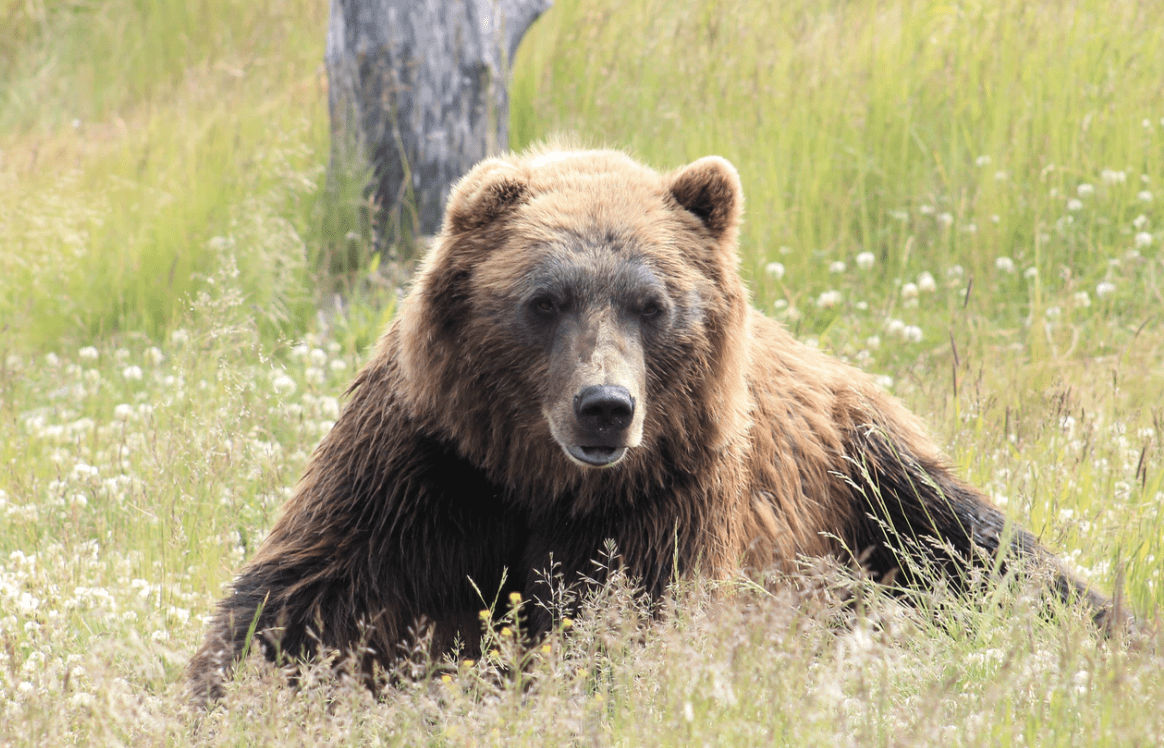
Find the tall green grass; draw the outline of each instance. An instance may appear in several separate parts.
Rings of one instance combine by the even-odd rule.
[[[1128,228],[1144,207],[1136,199],[1142,176],[1155,185],[1164,177],[1164,59],[1150,30],[1164,26],[1164,6],[1134,2],[1003,3],[934,1],[741,3],[649,0],[621,5],[565,1],[540,22],[521,49],[515,68],[514,142],[519,147],[561,130],[623,147],[658,165],[678,164],[715,152],[738,163],[749,202],[743,246],[753,268],[773,257],[779,246],[792,248],[782,260],[797,278],[821,279],[824,259],[849,259],[862,250],[874,251],[886,278],[958,263],[979,278],[989,276],[1000,253],[1053,279],[1063,267],[1090,282],[1104,269],[1100,259],[1117,255],[1128,243]],[[1067,231],[1054,231],[1079,183],[1098,183],[1102,169],[1126,170],[1128,181],[1107,190]],[[923,205],[954,220],[948,228],[918,212]]]
[[[313,315],[315,264],[322,242],[320,207],[327,198],[323,175],[328,149],[321,35],[327,13],[320,3],[296,2],[266,4],[113,1],[108,3],[8,4],[8,41],[13,47],[0,88],[0,239],[6,247],[0,270],[18,294],[4,295],[0,311],[21,336],[43,345],[65,335],[80,339],[139,328],[161,336],[229,254],[256,313],[274,336],[282,330],[302,331]]]

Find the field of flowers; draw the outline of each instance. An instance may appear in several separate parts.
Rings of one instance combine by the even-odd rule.
[[[741,253],[756,305],[808,341],[867,369],[927,420],[955,468],[1144,624],[1104,640],[1075,609],[1046,612],[1038,579],[983,580],[969,601],[939,588],[904,606],[846,567],[806,561],[803,576],[766,587],[686,585],[654,616],[623,579],[601,591],[577,618],[529,653],[520,647],[520,600],[500,601],[483,619],[491,645],[481,662],[405,661],[402,684],[377,697],[320,667],[304,671],[297,688],[255,658],[243,664],[224,702],[208,714],[186,707],[181,673],[231,575],[261,542],[312,450],[343,408],[343,392],[393,311],[403,273],[373,264],[336,273],[336,256],[367,256],[358,190],[348,197],[327,188],[328,131],[323,49],[327,2],[0,0],[0,745],[702,745],[1158,745],[1164,738],[1164,660],[1155,620],[1164,598],[1164,140],[1164,7],[1125,0],[1024,3],[887,0],[732,4],[715,0],[559,2],[532,30],[513,65],[513,146],[558,134],[624,148],[662,169],[717,152],[737,164],[749,199]]]

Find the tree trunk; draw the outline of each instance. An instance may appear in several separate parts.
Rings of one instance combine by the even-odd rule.
[[[448,190],[476,161],[508,147],[508,71],[521,38],[533,22],[551,4],[551,0],[331,0],[326,52],[332,137],[331,175],[334,180],[372,174],[364,194],[370,199],[375,250],[398,246],[408,253],[415,239],[438,231]]]

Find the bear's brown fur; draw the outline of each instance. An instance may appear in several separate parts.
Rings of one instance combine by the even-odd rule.
[[[999,552],[1005,517],[979,493],[952,476],[917,420],[867,375],[797,341],[780,325],[751,309],[737,267],[736,243],[744,196],[734,167],[713,156],[663,176],[614,151],[539,151],[479,163],[451,192],[443,228],[398,316],[351,387],[351,400],[316,452],[286,509],[219,609],[189,672],[196,699],[216,697],[253,624],[269,655],[309,656],[320,646],[347,652],[361,643],[361,667],[390,663],[417,622],[431,624],[436,651],[446,650],[457,636],[472,649],[479,637],[480,591],[545,595],[543,572],[552,562],[568,583],[578,583],[608,538],[616,542],[621,562],[650,594],[661,595],[672,578],[697,572],[722,579],[748,570],[792,570],[797,556],[858,553],[876,574],[896,567],[902,538],[936,537],[957,553],[929,552],[958,579],[960,560]],[[1082,597],[1102,617],[1107,602],[1055,567],[1029,533],[1007,532],[1013,550],[1049,565],[1064,598]],[[548,614],[530,609],[534,634],[549,625]]]

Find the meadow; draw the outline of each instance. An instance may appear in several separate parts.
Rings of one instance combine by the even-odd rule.
[[[181,673],[231,575],[260,543],[315,445],[339,415],[344,390],[393,313],[403,277],[368,247],[359,191],[329,189],[324,0],[105,0],[0,0],[0,746],[230,744],[265,745],[1159,745],[1164,739],[1164,662],[1155,624],[1164,593],[1164,84],[1164,5],[1126,0],[792,0],[776,4],[711,0],[561,0],[531,29],[512,67],[512,148],[555,136],[626,149],[660,169],[719,153],[738,166],[748,199],[740,262],[757,306],[809,342],[865,368],[927,421],[957,471],[1145,624],[1139,636],[1102,639],[1075,608],[1046,609],[1037,580],[983,575],[969,600],[940,587],[903,605],[847,566],[806,561],[803,576],[768,586],[683,584],[657,616],[619,579],[584,603],[581,615],[530,653],[519,648],[520,618],[501,600],[484,620],[492,646],[482,662],[436,663],[409,657],[404,684],[377,697],[319,668],[306,671],[297,689],[253,657],[209,715],[186,707]]]

